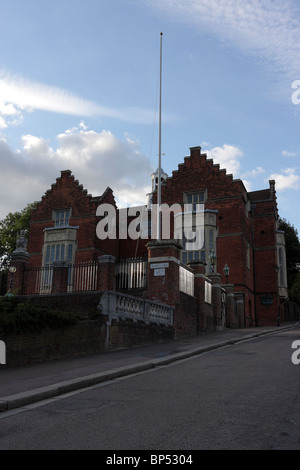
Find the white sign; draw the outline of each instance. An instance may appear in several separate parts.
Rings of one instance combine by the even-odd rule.
[[[163,268],[158,268],[160,269],[155,269],[154,272],[154,276],[164,276],[165,274],[165,269]]]
[[[150,268],[153,269],[167,268],[169,267],[169,263],[167,262],[165,263],[160,263],[150,264]]]

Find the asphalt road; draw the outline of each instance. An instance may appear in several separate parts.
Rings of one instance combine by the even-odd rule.
[[[156,369],[113,381],[34,405],[0,414],[0,449],[58,449],[94,449],[116,451],[128,450],[175,451],[228,449],[232,450],[287,449],[300,450],[300,364],[293,364],[291,357],[293,353],[292,344],[295,340],[300,340],[299,329],[283,331],[221,348]]]

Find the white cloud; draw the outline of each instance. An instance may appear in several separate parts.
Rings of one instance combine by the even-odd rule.
[[[117,139],[110,131],[104,130],[100,133],[87,129],[83,122],[77,127],[66,131],[57,136],[57,146],[56,150],[45,139],[31,135],[23,135],[22,140],[22,149],[18,151],[13,150],[4,139],[0,141],[0,164],[1,168],[0,181],[0,220],[4,219],[8,212],[19,210],[35,200],[40,200],[42,196],[60,174],[61,170],[70,169],[76,178],[94,197],[102,194],[107,186],[111,187],[120,206],[146,204],[146,195],[150,187],[150,175],[153,170],[150,166],[149,160],[141,151],[138,142],[132,136],[129,142],[125,135],[123,140]]]
[[[208,150],[204,150],[208,157],[208,158],[212,158],[215,164],[219,164],[221,169],[226,169],[227,174],[232,174],[234,178],[241,178],[248,192],[252,190],[252,184],[251,180],[260,176],[266,172],[261,166],[258,166],[253,169],[249,171],[241,172],[241,165],[240,161],[243,157],[243,151],[236,146],[232,145],[225,144],[222,146],[214,147]]]
[[[300,178],[295,172],[297,171],[293,168],[288,168],[284,170],[282,170],[282,173],[272,174],[269,176],[268,180],[275,180],[276,185],[276,189],[279,191],[283,190],[290,189],[298,190],[300,187]]]
[[[219,164],[221,169],[226,169],[228,174],[233,174],[234,178],[238,176],[240,168],[240,159],[243,155],[243,153],[238,147],[231,145],[225,144],[221,147],[215,147],[209,150],[204,151],[208,157],[213,159],[215,164]]]
[[[16,108],[12,103],[6,103],[6,98],[3,98],[5,97],[1,95],[1,78],[0,81],[0,129],[5,129],[10,125],[16,125],[20,124],[23,118],[21,111]],[[8,119],[11,118],[14,117],[13,121]]]
[[[243,183],[247,191],[247,192],[251,192],[252,190],[252,182],[251,182],[248,180],[243,179]]]
[[[15,115],[19,115],[20,113],[20,111],[11,104],[5,104],[5,103],[0,101],[0,115],[8,115],[10,116]]]
[[[294,80],[299,77],[300,63],[300,54],[299,31],[300,27],[298,2],[291,0],[286,1],[280,0],[199,0],[143,0],[144,4],[175,19],[179,22],[183,22],[196,28],[200,33],[207,32],[212,34],[225,44],[230,44],[248,54],[255,56],[278,71],[283,71],[289,80]]]
[[[45,139],[34,136],[28,134],[21,137],[21,140],[23,144],[23,149],[25,154],[27,154],[27,162],[36,164],[40,159],[45,164],[45,159],[49,161],[55,157],[55,154],[53,150],[49,145]]]
[[[5,119],[1,116],[0,117],[0,129],[4,129],[8,127],[8,126]]]
[[[202,141],[200,145],[202,147],[210,147],[213,145],[211,143],[206,141]]]

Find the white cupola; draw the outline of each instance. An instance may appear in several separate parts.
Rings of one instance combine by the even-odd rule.
[[[152,204],[153,194],[156,190],[157,192],[158,184],[158,168],[151,176],[151,180],[152,184],[151,193],[148,193],[147,195],[148,203],[147,201],[147,206],[150,210]],[[161,182],[162,182],[168,178],[168,174],[163,171],[163,169],[161,169]]]
[[[157,190],[158,182],[158,172],[159,174],[158,168],[154,173],[153,172],[151,176],[152,182],[152,192],[154,192]],[[168,178],[168,174],[164,172],[162,168],[161,169],[161,182],[162,182]]]

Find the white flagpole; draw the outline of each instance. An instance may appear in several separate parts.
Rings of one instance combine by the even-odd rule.
[[[162,39],[163,33],[160,33],[160,81],[159,114],[159,149],[158,172],[158,182],[157,211],[157,226],[158,234],[157,238],[160,242],[161,238],[161,184],[161,105],[162,83]]]

